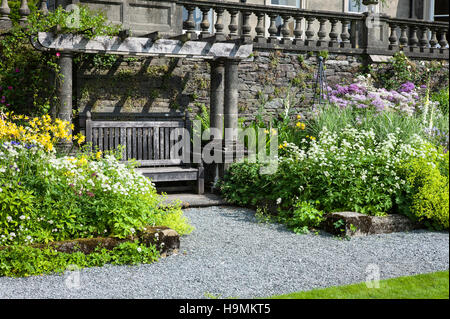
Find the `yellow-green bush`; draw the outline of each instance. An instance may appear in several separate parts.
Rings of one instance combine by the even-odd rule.
[[[416,220],[424,223],[430,227],[439,230],[449,228],[449,177],[448,173],[449,157],[448,153],[443,155],[436,152],[427,152],[433,157],[428,159],[422,158],[415,158],[405,165],[407,175],[407,179],[411,187],[411,199],[412,201],[409,214]]]

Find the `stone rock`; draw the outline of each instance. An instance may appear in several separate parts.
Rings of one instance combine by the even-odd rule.
[[[31,245],[31,247],[38,248],[44,248],[49,246],[58,251],[58,252],[69,253],[80,251],[86,254],[94,253],[97,248],[111,250],[122,243],[127,242],[131,242],[138,240],[143,244],[147,246],[151,245],[155,245],[162,255],[167,256],[177,252],[180,246],[180,236],[176,231],[167,227],[151,227],[149,226],[137,234],[123,239],[112,237],[82,238],[78,239],[54,242],[50,242],[48,245],[42,244],[37,244]],[[0,250],[7,248],[7,246],[2,246]]]
[[[393,214],[381,217],[375,216],[370,216],[354,212],[337,212],[335,213],[331,213],[327,215],[323,224],[323,229],[328,232],[336,235],[349,236],[361,236],[386,233],[410,231],[421,227],[410,220],[405,216],[397,214]]]
[[[345,60],[328,60],[324,63],[327,65],[345,66],[348,66],[349,65],[349,61]]]

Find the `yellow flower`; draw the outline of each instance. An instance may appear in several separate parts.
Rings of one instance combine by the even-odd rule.
[[[275,135],[277,134],[277,130],[276,129],[272,129],[272,134]]]
[[[302,118],[301,115],[297,115],[297,119],[300,120]]]
[[[95,156],[95,157],[98,161],[101,157],[102,155],[102,152],[100,151],[98,151]]]
[[[87,160],[84,156],[82,157],[78,160],[78,164],[82,166],[86,165],[88,162]]]
[[[283,149],[284,145],[283,147],[283,144],[280,144],[279,147],[279,149]]]
[[[265,134],[269,134],[269,132],[266,128],[264,131]]]
[[[299,122],[296,124],[297,127],[303,130],[305,130],[306,126],[305,123]]]

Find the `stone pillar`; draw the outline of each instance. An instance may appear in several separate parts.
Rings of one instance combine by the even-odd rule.
[[[72,87],[73,83],[72,74],[72,53],[63,52],[60,56],[58,61],[59,69],[59,73],[57,76],[57,88],[58,102],[59,104],[57,108],[56,117],[62,120],[72,123],[73,110],[72,109]],[[73,141],[63,141],[61,146],[66,147],[71,147]],[[70,134],[72,134],[72,130],[70,129]]]
[[[227,170],[230,165],[233,161],[235,148],[237,140],[238,116],[239,86],[239,74],[238,69],[240,61],[237,59],[228,59],[225,64],[225,85],[224,108],[225,143],[224,154],[225,155],[224,170]]]
[[[368,11],[364,13],[365,19],[364,17],[363,35],[364,39],[363,43],[367,54],[385,54],[389,47],[389,26],[387,22],[388,16],[377,12],[376,7],[380,1],[376,0],[364,0],[362,3],[368,7]]]
[[[225,83],[225,62],[222,58],[211,62],[211,76],[210,99],[210,127],[218,129],[220,135],[215,137],[218,139],[223,139],[224,117],[224,105]]]
[[[210,62],[211,68],[210,104],[210,125],[211,129],[214,129],[214,138],[213,142],[218,144],[215,149],[222,149],[223,142],[224,120],[224,105],[225,83],[225,59],[218,59]],[[211,168],[212,174],[211,178],[214,185],[223,174],[223,170],[222,163],[212,163]]]

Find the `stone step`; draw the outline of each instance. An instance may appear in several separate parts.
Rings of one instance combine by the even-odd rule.
[[[169,204],[174,202],[180,200],[182,204],[181,204],[183,208],[202,207],[215,206],[219,206],[228,205],[224,199],[217,195],[213,194],[206,194],[200,195],[194,194],[185,193],[181,194],[171,194],[167,195],[165,203]]]

